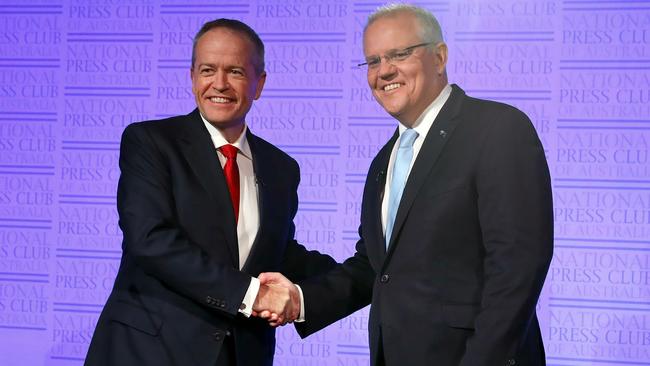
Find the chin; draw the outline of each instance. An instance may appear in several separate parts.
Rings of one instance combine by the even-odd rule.
[[[402,110],[403,110],[404,106],[402,101],[392,100],[388,100],[381,104],[384,109],[390,113],[398,113]]]
[[[401,108],[397,106],[385,106],[384,109],[392,116],[397,116],[403,112],[403,108]]]
[[[206,116],[206,119],[211,123],[214,125],[220,125],[224,123],[223,121],[227,121],[228,119],[226,116],[214,114],[209,114],[209,112]]]

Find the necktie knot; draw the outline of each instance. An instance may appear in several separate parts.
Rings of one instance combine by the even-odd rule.
[[[237,157],[238,148],[232,145],[228,144],[220,147],[219,149],[224,156],[228,159],[232,159]]]
[[[414,142],[419,135],[418,134],[414,129],[409,128],[405,130],[402,134],[400,138],[400,143],[399,148],[409,148],[413,146]]]

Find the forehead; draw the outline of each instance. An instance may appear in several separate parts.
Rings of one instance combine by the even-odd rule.
[[[413,14],[406,12],[400,12],[400,13],[388,15],[377,19],[367,27],[363,37],[364,55],[376,55],[381,54],[389,50],[403,48],[421,42],[417,19]]]
[[[254,48],[251,41],[244,35],[239,32],[224,28],[215,28],[205,33],[198,39],[195,50],[197,62],[207,61],[217,59],[236,59],[240,62],[252,62],[253,53]]]

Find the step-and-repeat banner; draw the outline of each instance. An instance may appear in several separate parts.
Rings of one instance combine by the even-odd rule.
[[[355,67],[362,59],[362,31],[367,15],[380,3],[376,1],[292,0],[212,1],[203,0],[4,0],[0,6],[0,361],[2,365],[81,365],[102,306],[110,291],[119,265],[121,239],[115,204],[119,138],[126,124],[190,112],[194,107],[189,76],[192,37],[204,22],[221,17],[237,18],[253,26],[267,46],[267,85],[247,120],[251,129],[298,159],[302,169],[297,238],[305,245],[331,254],[341,260],[353,254],[365,173],[373,156],[393,132],[396,124],[374,101],[365,81],[365,72]],[[439,16],[449,48],[448,76],[471,95],[516,105],[531,117],[545,147],[553,178],[556,231],[554,258],[538,308],[550,365],[650,365],[650,2],[635,0],[445,0],[415,2]],[[275,365],[368,365],[366,308],[304,341],[290,328],[279,330]]]

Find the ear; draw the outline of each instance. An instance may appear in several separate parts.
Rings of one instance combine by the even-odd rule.
[[[438,61],[437,70],[436,70],[439,75],[441,75],[445,72],[448,59],[448,50],[447,45],[443,42],[436,44],[435,48],[436,52],[436,56]]]
[[[258,79],[256,87],[255,97],[254,99],[256,100],[260,98],[265,82],[266,78],[266,72],[264,71],[263,70]]]
[[[194,81],[195,73],[193,64],[190,68],[190,76],[192,89],[193,93],[195,90],[194,88],[195,84],[195,79]]]

